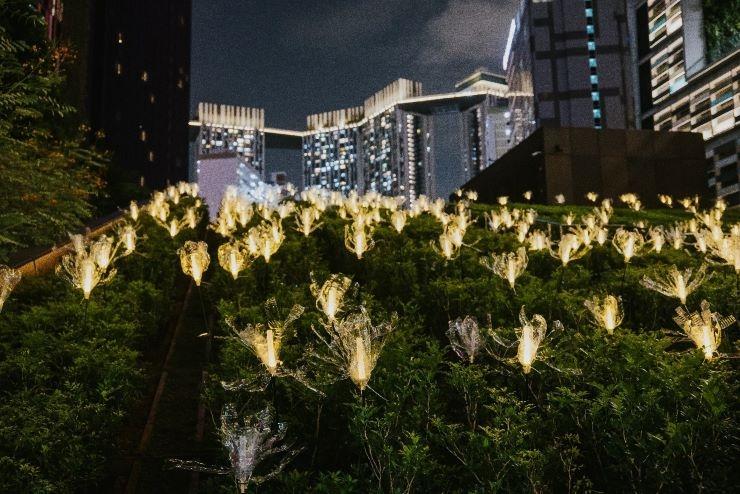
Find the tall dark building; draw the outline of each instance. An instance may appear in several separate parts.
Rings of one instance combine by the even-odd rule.
[[[90,15],[87,97],[86,109],[93,131],[103,131],[107,148],[113,152],[113,161],[128,172],[140,185],[156,188],[181,180],[186,180],[188,175],[188,134],[190,67],[191,0],[107,0],[86,2]],[[68,0],[73,5],[81,0]]]
[[[634,127],[634,114],[632,93],[633,83],[630,60],[630,44],[625,0],[521,0],[517,15],[512,24],[503,60],[509,88],[509,102],[513,144],[520,142],[540,126],[610,128],[622,129]]]

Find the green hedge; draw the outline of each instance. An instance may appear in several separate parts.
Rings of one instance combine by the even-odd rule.
[[[184,232],[174,241],[146,215],[142,215],[138,252],[117,261],[118,273],[110,284],[99,286],[93,291],[87,308],[81,293],[53,274],[23,279],[0,313],[0,486],[0,492],[98,492],[109,465],[120,425],[136,399],[141,398],[146,384],[142,351],[160,340],[174,300],[179,267],[175,252],[178,243],[194,232]]]
[[[281,358],[288,368],[295,367],[307,347],[316,341],[309,328],[320,320],[308,287],[311,272],[321,281],[331,273],[345,273],[360,285],[354,304],[366,304],[374,320],[383,320],[396,311],[400,317],[369,383],[373,390],[360,395],[348,380],[325,387],[325,399],[290,379],[276,379],[267,392],[225,392],[219,382],[251,378],[263,372],[256,358],[235,340],[218,340],[211,386],[204,392],[212,414],[217,417],[224,402],[234,402],[247,414],[274,400],[280,420],[288,423],[288,437],[305,449],[267,489],[271,492],[548,492],[585,491],[618,492],[729,492],[740,480],[736,463],[740,452],[737,360],[704,361],[699,351],[664,334],[664,329],[679,331],[671,319],[677,303],[638,285],[642,276],[663,265],[696,266],[701,258],[671,248],[634,259],[625,272],[623,261],[611,247],[599,247],[564,270],[547,254],[531,253],[528,269],[517,282],[516,294],[477,263],[483,253],[512,250],[516,244],[511,234],[492,234],[478,225],[469,229],[461,256],[446,264],[429,246],[442,230],[428,215],[410,221],[402,236],[382,225],[375,232],[376,247],[359,262],[343,245],[343,220],[328,212],[323,225],[307,239],[292,231],[292,219],[285,221],[287,239],[268,266],[260,259],[236,281],[214,264],[206,288],[209,299],[216,300],[221,320],[228,315],[248,323],[265,320],[261,304],[273,295],[284,309],[298,302],[308,309],[297,323],[297,336],[283,347]],[[513,340],[520,306],[563,323],[566,330],[548,335],[532,372],[527,375],[500,350],[466,365],[451,352],[445,333],[449,320],[472,314],[484,327],[488,314],[503,337]],[[695,310],[702,299],[710,300],[713,310],[729,316],[737,309],[734,271],[715,265],[711,279],[689,298],[688,306]],[[626,319],[611,337],[589,324],[582,300],[601,291],[623,296]],[[686,213],[666,211],[639,213],[619,210],[613,222],[627,222],[639,217],[658,223],[688,218]],[[204,492],[233,492],[233,483],[227,477],[215,477],[205,483]],[[722,352],[736,353],[737,326],[726,331]],[[557,219],[570,207],[539,208],[544,218]],[[227,466],[226,453],[203,460]],[[475,206],[476,216],[491,207]],[[213,451],[218,451],[217,438],[213,437]]]

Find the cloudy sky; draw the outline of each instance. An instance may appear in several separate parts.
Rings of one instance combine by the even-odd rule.
[[[203,101],[265,108],[267,126],[304,129],[307,114],[358,105],[368,96],[400,76],[422,82],[426,94],[451,90],[455,82],[482,65],[499,72],[509,24],[516,7],[516,0],[194,0],[191,96],[192,104]]]

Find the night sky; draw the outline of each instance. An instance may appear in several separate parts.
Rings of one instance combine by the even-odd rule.
[[[399,76],[423,82],[424,94],[452,91],[456,82],[477,68],[483,66],[499,72],[510,21],[516,9],[517,0],[193,0],[193,29],[191,91],[192,107],[202,101],[264,108],[267,126],[303,130],[307,114],[360,105],[364,99]],[[267,155],[268,170],[285,169],[293,181],[300,183],[300,160],[283,153]],[[459,161],[454,150],[438,149],[438,168],[454,169]]]

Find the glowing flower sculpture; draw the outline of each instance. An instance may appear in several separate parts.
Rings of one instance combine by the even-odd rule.
[[[665,235],[666,239],[673,249],[680,250],[683,246],[684,241],[686,233],[680,224],[676,224],[665,231]]]
[[[299,208],[296,209],[296,230],[303,234],[306,238],[307,237],[322,224],[318,222],[321,214],[319,210],[314,207],[310,206],[309,207]]]
[[[516,329],[517,337],[518,335],[517,360],[521,365],[525,374],[529,373],[540,346],[546,335],[547,329],[547,323],[543,316],[535,313],[531,319],[527,317],[524,305],[521,309],[519,316],[521,327]],[[561,327],[560,321],[555,321],[553,325],[556,329]]]
[[[392,316],[390,321],[373,326],[365,308],[360,306],[360,311],[349,315],[335,324],[328,324],[324,325],[328,338],[312,328],[317,337],[326,345],[329,351],[327,355],[317,354],[318,358],[330,364],[340,370],[342,376],[349,377],[362,392],[366,388],[381,352],[386,336],[394,329],[396,322],[396,314]]]
[[[252,257],[244,244],[238,241],[232,241],[223,244],[218,248],[217,255],[218,261],[220,266],[231,274],[233,279],[237,279],[240,272],[251,264]]]
[[[523,198],[527,201],[530,201],[532,198],[532,192],[531,190],[527,190],[522,194]]]
[[[130,254],[135,251],[138,237],[136,230],[134,226],[129,224],[124,224],[117,230],[117,234],[120,242],[124,250],[123,255],[125,256]]]
[[[569,233],[562,236],[554,251],[550,246],[550,253],[552,257],[560,260],[563,266],[567,266],[572,261],[579,259],[587,254],[589,250],[589,247],[583,245],[575,234]]]
[[[623,256],[625,263],[629,263],[633,257],[639,254],[643,247],[645,242],[643,237],[639,232],[626,230],[619,228],[615,233],[612,239],[612,243],[616,250]]]
[[[248,236],[249,242],[254,244],[257,255],[262,257],[266,263],[269,263],[272,257],[279,249],[285,237],[280,220],[275,218],[264,222],[250,230]],[[250,245],[248,250],[252,251],[252,246]]]
[[[478,324],[475,318],[467,315],[464,319],[458,318],[454,321],[449,321],[449,328],[446,333],[450,341],[453,351],[462,359],[467,360],[472,363],[482,347],[483,341]]]
[[[595,203],[596,202],[598,198],[598,194],[595,192],[588,192],[585,197],[591,202]]]
[[[68,281],[72,286],[82,291],[84,299],[88,300],[93,289],[98,285],[108,283],[114,276],[117,270],[104,268],[100,267],[92,255],[81,255],[77,253],[65,255],[56,269],[56,274]]]
[[[397,233],[401,233],[406,225],[407,219],[407,214],[402,210],[396,210],[391,214],[390,221],[391,224]]]
[[[241,494],[246,493],[250,483],[259,485],[277,476],[301,449],[293,449],[292,444],[281,444],[285,437],[287,429],[285,423],[275,421],[272,409],[268,406],[260,412],[241,421],[233,404],[227,404],[222,411],[219,435],[222,443],[229,453],[230,468],[207,466],[197,461],[172,459],[169,462],[174,468],[222,475],[233,474],[236,485]],[[256,468],[267,458],[282,453],[286,453],[268,473],[261,475],[255,475]]]
[[[666,272],[660,273],[660,277],[654,280],[644,276],[640,283],[645,287],[662,294],[666,296],[679,299],[681,304],[685,304],[687,297],[699,287],[706,278],[706,265],[702,264],[698,270],[694,273],[692,268],[681,271],[673,264]]]
[[[564,194],[560,193],[561,194],[557,194],[554,199],[557,204],[564,204],[566,200]]]
[[[459,248],[452,239],[447,231],[445,231],[438,237],[438,244],[433,241],[430,242],[432,249],[446,260],[448,261],[453,259],[457,255]]]
[[[584,301],[584,305],[589,311],[596,326],[605,329],[609,334],[613,334],[614,329],[618,327],[622,322],[624,315],[621,299],[611,295],[607,295],[602,298],[595,296]]]
[[[266,324],[258,323],[253,325],[249,324],[243,329],[237,329],[233,319],[227,319],[227,323],[232,329],[238,338],[248,349],[254,353],[272,376],[276,375],[281,364],[280,353],[283,342],[293,335],[292,324],[304,313],[304,308],[297,304],[292,307],[287,317],[283,320],[278,319],[276,302],[274,298],[269,298],[264,305],[270,319]]]
[[[131,218],[133,221],[137,221],[139,217],[139,207],[137,202],[132,200],[130,203],[129,208],[129,214]]]
[[[493,253],[488,257],[481,258],[479,262],[483,266],[495,274],[508,282],[513,291],[515,288],[515,280],[525,271],[528,261],[525,247],[521,247],[515,252],[509,252],[498,255]]]
[[[197,242],[191,241],[187,241],[178,251],[183,272],[187,275],[192,277],[197,286],[200,286],[203,274],[208,268],[210,263],[210,256],[208,253],[208,247],[206,243],[202,241]]]
[[[724,236],[721,240],[709,243],[709,249],[712,259],[716,259],[719,262],[733,267],[736,274],[740,275],[740,235],[736,234],[729,234],[728,236]]]
[[[324,313],[330,322],[335,321],[337,314],[343,311],[344,299],[351,285],[351,279],[347,277],[337,274],[332,274],[320,287],[313,279],[309,289],[316,300],[316,307]]]
[[[539,230],[534,230],[536,231],[531,232],[527,240],[529,250],[534,251],[539,251],[544,250],[549,248],[549,239],[544,232]]]
[[[20,281],[21,279],[21,272],[6,265],[0,265],[0,311],[2,311],[3,306],[9,295]]]
[[[648,232],[649,241],[653,249],[656,253],[660,253],[666,241],[665,233],[662,227],[658,226],[658,227],[651,228]]]
[[[365,253],[373,248],[375,244],[370,232],[370,229],[357,223],[353,223],[352,225],[345,225],[345,245],[348,250],[356,255],[357,259],[361,259]]]
[[[724,317],[716,313],[711,312],[710,305],[705,299],[700,305],[700,311],[691,313],[682,307],[677,308],[674,320],[686,333],[696,346],[703,351],[706,360],[711,360],[716,352],[721,342],[721,338],[722,330],[730,326],[735,322],[735,318],[731,316]]]

